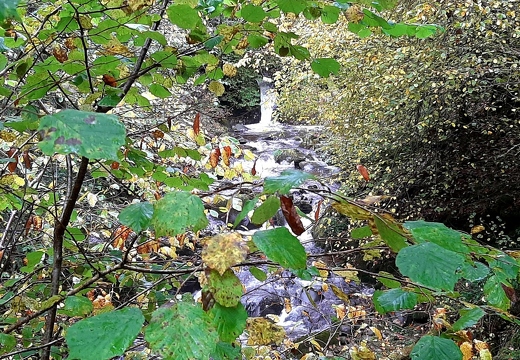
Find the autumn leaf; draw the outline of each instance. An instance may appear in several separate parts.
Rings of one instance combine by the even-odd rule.
[[[224,146],[223,149],[225,153],[226,153],[228,157],[231,157],[232,155],[232,150],[230,146]]]
[[[301,235],[301,234],[306,231],[299,216],[294,205],[293,204],[292,199],[286,196],[280,196],[281,209],[284,216],[293,233],[297,235]]]
[[[108,74],[104,74],[102,77],[103,82],[107,85],[113,87],[117,87],[117,83],[116,79],[112,76]]]
[[[112,162],[110,166],[111,168],[111,169],[115,170],[119,169],[120,164],[118,164],[120,163],[115,161],[113,162]]]
[[[317,222],[319,219],[321,206],[323,202],[323,200],[320,200],[317,205],[317,208],[315,214],[315,221]]]
[[[368,171],[365,166],[361,165],[363,164],[358,164],[357,167],[358,172],[361,174],[365,181],[369,181],[370,179],[370,177]]]
[[[230,166],[229,152],[225,150],[226,147],[224,147],[224,150],[225,151],[221,152],[222,158],[223,161],[226,166]]]
[[[12,147],[8,150],[7,155],[11,158],[15,160],[8,163],[8,169],[11,173],[15,172],[17,167],[18,161],[17,157],[15,155],[17,151],[18,150],[14,147]]]
[[[195,135],[197,136],[200,132],[200,113],[197,113],[194,120],[193,125],[193,130]]]
[[[120,250],[123,250],[125,242],[132,231],[132,229],[124,225],[121,225],[114,231],[113,236],[112,246]]]
[[[68,60],[68,53],[66,48],[59,45],[56,45],[53,49],[53,54],[56,59],[57,60],[61,63],[63,63]]]
[[[251,175],[255,176],[257,174],[256,165],[258,158],[256,159],[255,160],[253,164],[253,166],[251,170]]]
[[[212,168],[215,168],[218,164],[220,157],[220,149],[218,148],[214,149],[213,149],[210,154],[209,161]]]
[[[223,95],[225,91],[224,85],[221,83],[217,81],[211,81],[208,87],[208,89],[218,97],[219,96]]]
[[[31,169],[32,167],[32,161],[30,156],[28,150],[25,150],[22,154],[23,162],[26,169]]]
[[[219,234],[209,238],[206,241],[205,246],[202,252],[202,259],[207,266],[218,271],[220,275],[223,275],[226,270],[232,266],[237,264],[245,260],[249,249],[243,240],[240,234],[234,232],[230,233]]]
[[[139,245],[137,248],[137,253],[140,254],[149,254],[153,252],[158,252],[160,248],[160,244],[159,242],[155,240],[150,240],[152,241],[148,241],[143,244]]]

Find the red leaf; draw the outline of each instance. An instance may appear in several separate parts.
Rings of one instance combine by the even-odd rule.
[[[11,147],[7,153],[7,154],[9,157],[14,159],[15,161],[9,163],[8,165],[8,169],[11,173],[15,172],[17,167],[18,161],[17,157],[15,155],[17,151],[18,150],[14,147]]]
[[[231,157],[232,153],[232,150],[230,146],[224,146],[223,149],[227,155],[228,158]]]
[[[200,132],[200,113],[197,113],[194,120],[193,125],[193,130],[195,135],[197,136]]]
[[[291,198],[284,196],[280,196],[281,204],[281,209],[284,216],[293,233],[297,235],[301,235],[305,230],[305,229],[291,199]]]
[[[501,284],[502,288],[504,291],[507,297],[512,303],[516,303],[518,300],[518,298],[514,289],[514,288],[507,286],[502,283]]]
[[[358,164],[357,167],[358,172],[361,174],[365,181],[369,181],[370,179],[370,177],[368,171],[364,165]]]
[[[220,149],[216,148],[211,151],[209,160],[210,162],[211,167],[214,168],[217,166],[220,158]]]
[[[257,174],[256,167],[256,163],[258,159],[259,158],[255,159],[254,164],[253,162],[253,166],[251,170],[251,175],[255,176]]]
[[[320,214],[320,209],[323,202],[323,200],[320,200],[317,205],[317,208],[315,214],[315,221],[317,222],[319,220]]]
[[[22,155],[23,160],[25,168],[27,169],[31,169],[32,167],[32,162],[28,151],[26,150],[25,150]]]
[[[120,163],[115,161],[111,163],[111,169],[115,169],[113,170],[119,169],[120,164],[118,164]]]
[[[113,87],[117,87],[117,83],[116,79],[112,76],[108,74],[104,74],[102,77],[103,82],[107,85]]]

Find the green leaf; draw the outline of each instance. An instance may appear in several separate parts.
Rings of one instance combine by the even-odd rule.
[[[148,202],[139,202],[128,206],[122,210],[118,217],[119,220],[122,224],[127,226],[137,233],[147,229],[150,225],[151,221],[154,211],[153,205]]]
[[[215,351],[211,356],[210,359],[217,360],[236,360],[242,358],[241,353],[241,348],[235,344],[229,344],[231,343],[221,341],[217,345]]]
[[[99,106],[114,107],[121,101],[121,97],[119,95],[115,94],[111,94],[104,96],[99,102],[98,104]]]
[[[422,243],[422,244],[406,247],[399,252],[396,259],[396,264],[403,275],[408,277],[413,281],[428,287],[437,289],[453,291],[455,283],[460,279],[461,275],[459,272],[464,263],[464,257],[457,253],[445,249],[434,243]]]
[[[289,193],[290,190],[295,187],[298,186],[307,180],[316,178],[312,175],[298,170],[284,170],[280,176],[267,178],[264,181],[264,193],[275,193],[277,192],[282,195]]]
[[[509,309],[510,305],[510,301],[507,296],[502,286],[502,282],[498,278],[497,276],[491,276],[484,285],[484,292],[485,298],[489,305],[505,310]]]
[[[150,92],[155,96],[156,96],[162,99],[167,98],[172,95],[171,94],[164,86],[163,86],[159,84],[153,84],[149,86],[149,88]]]
[[[91,301],[87,298],[83,296],[78,295],[76,296],[70,296],[65,299],[63,308],[58,310],[60,314],[62,314],[73,317],[78,316],[85,316],[89,314],[93,311],[93,305]]]
[[[187,192],[179,191],[167,194],[154,204],[154,212],[151,220],[156,232],[156,236],[172,236],[186,232],[189,229],[196,231],[203,229],[208,225],[208,221],[204,213],[204,206],[200,198]]]
[[[392,311],[396,311],[404,309],[413,309],[416,304],[417,306],[417,295],[412,292],[405,291],[399,288],[383,291],[375,291],[373,298],[374,304],[377,311],[382,314],[385,314]]]
[[[238,304],[243,293],[243,290],[241,282],[231,269],[226,270],[223,275],[220,275],[218,271],[212,269],[208,278],[208,286],[216,302],[225,307],[234,307]]]
[[[250,267],[249,268],[249,272],[258,280],[262,282],[266,280],[267,278],[267,276],[265,272],[258,268],[253,266],[252,266]]]
[[[256,197],[252,199],[247,201],[243,206],[241,211],[240,212],[237,216],[233,225],[233,228],[235,228],[239,225],[242,220],[246,218],[249,212],[254,209],[255,206],[258,201],[258,197]]]
[[[340,68],[340,64],[336,60],[328,58],[319,58],[312,61],[311,66],[312,70],[316,73],[322,77],[327,77],[331,74],[338,74]]]
[[[167,51],[157,51],[151,55],[151,58],[158,63],[160,63],[162,67],[169,68],[174,68],[176,67],[178,62],[177,58],[173,52]]]
[[[201,21],[197,10],[192,8],[188,5],[182,4],[170,6],[166,11],[169,19],[172,23],[184,29],[195,29]]]
[[[304,10],[307,6],[307,1],[303,0],[279,0],[277,1],[279,9],[286,13],[293,13],[297,15],[298,14]]]
[[[484,279],[488,275],[490,271],[487,266],[480,262],[476,262],[473,264],[466,262],[462,269],[462,277],[472,282],[478,281]]]
[[[239,302],[235,307],[225,307],[216,302],[209,314],[213,317],[213,324],[217,330],[221,340],[227,342],[233,342],[244,330],[246,326],[246,322],[248,315],[243,305]]]
[[[439,337],[426,335],[421,338],[415,345],[410,355],[412,360],[438,360],[442,359],[451,360],[462,360],[462,353],[457,345],[452,340]]]
[[[334,6],[326,5],[322,8],[321,15],[321,19],[323,23],[328,24],[332,24],[336,23],[339,17],[340,9]]]
[[[299,60],[306,60],[310,58],[310,53],[308,49],[302,46],[294,45],[295,46],[291,45],[289,46],[290,54]]]
[[[198,305],[186,302],[179,302],[170,307],[162,307],[153,312],[150,323],[145,330],[145,339],[150,345],[152,349],[157,351],[166,359],[184,360],[201,359],[209,359],[219,341],[217,330],[208,314]]]
[[[105,313],[89,318],[81,320],[71,326],[66,332],[65,337],[70,352],[69,359],[94,360],[98,360],[109,359],[115,356],[122,355],[127,348],[131,345],[139,333],[145,320],[140,309],[136,308],[126,308],[119,310]]]
[[[454,332],[468,328],[474,325],[487,313],[479,307],[474,307],[476,308],[471,308],[461,309],[459,312],[461,316],[452,326],[452,329]]]
[[[356,228],[351,231],[351,237],[354,239],[361,239],[372,236],[372,232],[369,226],[364,226],[360,228]]]
[[[18,3],[19,5],[19,0],[0,0],[0,22],[3,22],[8,19],[12,18],[21,22],[23,22],[22,21],[17,11]]]
[[[397,288],[401,286],[401,283],[395,279],[395,277],[391,274],[387,272],[381,271],[378,274],[382,276],[377,277],[377,280],[387,287],[390,288]]]
[[[253,234],[253,242],[269,259],[280,264],[282,267],[292,269],[306,269],[306,253],[304,248],[298,239],[290,233],[288,229],[284,227],[280,227],[280,228],[258,231]]]
[[[420,39],[424,39],[432,36],[436,34],[437,30],[440,29],[436,26],[432,25],[419,25],[416,29],[416,31],[415,36]]]
[[[12,335],[8,334],[0,333],[0,343],[1,353],[5,354],[13,350],[16,345],[16,338]]]
[[[445,249],[460,253],[468,254],[470,251],[468,247],[462,241],[462,233],[449,228],[441,223],[421,221],[410,221],[404,223],[404,227],[408,229],[416,240],[418,243],[431,242],[437,244]]]
[[[29,273],[33,271],[35,266],[39,264],[44,256],[44,252],[39,250],[27,253],[25,257],[27,259],[26,263],[27,264],[19,269],[23,272],[28,273]]]
[[[375,216],[374,219],[378,232],[382,239],[393,251],[397,253],[402,249],[408,246],[406,242],[406,238],[402,235],[402,231],[396,223],[393,223],[389,220],[386,221],[379,217],[380,216]]]
[[[125,142],[125,128],[115,115],[111,115],[67,109],[51,115],[47,115],[42,118],[38,129],[42,135],[42,139],[39,144],[42,151],[49,156],[55,153],[65,154],[76,153],[90,159],[101,159],[118,160],[117,153],[119,149]]]
[[[254,212],[251,218],[251,222],[255,224],[262,224],[272,218],[277,212],[280,207],[280,199],[276,196],[272,195],[267,198]]]
[[[245,20],[252,23],[256,23],[260,22],[265,18],[266,14],[266,13],[262,7],[256,5],[250,4],[246,4],[248,5],[243,6],[241,10],[241,15],[243,18]]]
[[[249,46],[252,48],[258,48],[262,47],[267,44],[269,40],[266,37],[257,35],[249,35],[247,39],[248,39]]]
[[[488,261],[489,267],[494,271],[496,276],[501,280],[504,281],[508,279],[515,279],[520,271],[520,268],[516,260],[512,257],[504,253],[500,252],[496,257]]]

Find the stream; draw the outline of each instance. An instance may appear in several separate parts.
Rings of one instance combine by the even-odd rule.
[[[316,277],[311,281],[305,281],[298,278],[289,271],[273,271],[266,266],[258,267],[268,275],[265,281],[258,281],[245,266],[237,274],[246,289],[241,301],[251,317],[268,317],[284,329],[288,338],[294,341],[322,332],[340,334],[352,334],[355,323],[345,314],[364,307],[369,303],[373,289],[346,280],[336,273],[330,272],[322,277]],[[309,146],[320,128],[311,126],[293,126],[271,122],[272,113],[275,108],[276,97],[269,81],[259,81],[262,98],[262,116],[259,124],[235,126],[233,136],[239,140],[244,148],[248,148],[258,157],[255,167],[257,174],[264,178],[279,175],[283,170],[296,168],[314,175],[335,191],[340,186],[332,180],[341,170],[324,162]],[[294,203],[313,220],[321,197],[312,193],[296,190],[291,193]],[[323,249],[316,245],[312,238],[310,220],[302,218],[307,231],[298,237],[309,255],[308,266],[321,259],[314,255],[324,253]],[[304,185],[316,189],[323,188],[322,182],[310,181]],[[219,227],[227,222],[214,217],[211,221]],[[244,230],[243,235],[251,235],[255,230]],[[245,170],[253,166],[252,162],[243,164]],[[276,225],[284,226],[283,216],[278,216],[281,220]],[[348,304],[344,301],[348,295]]]

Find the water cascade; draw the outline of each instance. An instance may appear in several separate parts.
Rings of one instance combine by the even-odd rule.
[[[257,80],[259,86],[260,92],[261,114],[261,119],[259,123],[262,127],[268,125],[272,123],[272,116],[273,112],[276,107],[276,92],[272,79],[264,77],[262,80]]]

